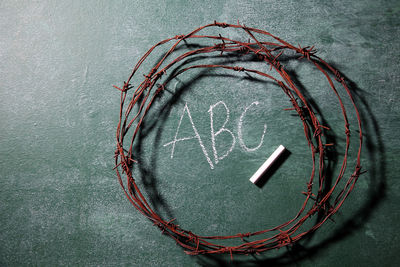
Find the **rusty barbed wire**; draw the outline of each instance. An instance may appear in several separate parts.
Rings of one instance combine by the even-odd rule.
[[[235,24],[215,22],[202,26],[185,35],[181,34],[161,41],[149,49],[139,60],[128,79],[124,82],[122,87],[114,86],[121,93],[119,117],[116,134],[117,147],[115,153],[115,168],[118,180],[126,196],[135,208],[157,226],[164,234],[169,236],[185,249],[186,253],[191,255],[204,254],[231,254],[254,254],[291,245],[319,228],[337,212],[354,187],[357,180],[361,173],[361,166],[360,161],[363,136],[362,132],[360,115],[349,88],[340,72],[316,55],[315,46],[296,47],[264,30],[248,27],[239,23]],[[168,81],[192,69],[208,69],[211,68],[220,68],[240,72],[253,73],[270,79],[280,87],[288,98],[293,107],[284,110],[292,110],[296,111],[303,126],[305,136],[309,146],[313,163],[310,178],[305,183],[306,189],[300,193],[306,196],[300,209],[294,217],[288,221],[272,228],[255,232],[241,233],[225,236],[204,236],[195,234],[173,223],[173,220],[166,221],[154,211],[140,190],[133,176],[132,169],[135,163],[133,151],[134,141],[143,121],[154,101],[165,89]],[[322,138],[324,131],[329,131],[329,128],[321,124],[306,98],[296,86],[278,58],[286,51],[293,51],[299,55],[298,60],[306,60],[314,65],[325,77],[338,100],[343,117],[344,125],[342,132],[345,138],[344,156],[338,176],[329,190],[323,190],[325,179],[325,169],[324,160],[326,148],[335,144],[324,143]],[[234,66],[218,64],[210,64],[192,65],[173,73],[164,83],[157,83],[174,65],[191,56],[201,54],[208,54],[215,52],[226,52],[244,55],[251,53],[277,73],[281,80],[261,71],[240,66]],[[340,83],[351,103],[356,115],[358,132],[358,148],[354,170],[341,189],[337,188],[344,176],[348,161],[350,141],[350,125],[348,119],[347,111],[331,77]],[[149,72],[130,95],[132,100],[127,101],[127,96],[134,88],[130,83],[144,61],[156,48],[173,41],[173,44],[162,58]],[[245,42],[224,37],[220,34],[216,36],[197,34],[204,29],[213,27],[226,28],[245,31],[250,39]],[[188,51],[169,61],[168,60],[181,42],[190,39],[200,39],[220,42]],[[317,212],[323,217],[307,230],[301,229],[302,225]],[[226,239],[238,239],[242,244],[234,246],[226,246],[219,244],[215,241]],[[271,232],[271,237],[246,242],[245,238],[262,235]],[[128,149],[124,142],[127,134],[135,122],[135,125]],[[260,41],[256,38],[255,33],[264,37],[272,38],[272,41]],[[328,201],[333,199],[334,190],[340,190],[332,204]],[[318,184],[317,194],[312,193],[314,184]],[[138,111],[135,115],[131,114],[135,105]],[[125,185],[122,176],[126,177]],[[312,206],[306,211],[307,205]]]

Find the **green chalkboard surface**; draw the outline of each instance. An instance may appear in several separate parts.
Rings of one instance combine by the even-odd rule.
[[[0,266],[34,265],[45,266],[65,265],[102,266],[329,266],[396,266],[399,259],[399,165],[396,161],[399,151],[398,131],[400,127],[399,116],[400,2],[394,1],[220,1],[1,1],[0,9]],[[231,23],[241,23],[268,31],[293,44],[315,45],[319,55],[345,75],[359,107],[363,125],[364,140],[361,164],[366,173],[362,175],[342,208],[314,234],[294,247],[251,256],[237,255],[199,256],[189,256],[131,205],[120,188],[114,169],[115,136],[119,112],[120,92],[111,86],[120,86],[129,76],[133,67],[142,55],[158,41],[191,31],[214,20]],[[290,103],[279,86],[259,77],[221,70],[193,70],[171,80],[152,108],[135,143],[136,163],[134,174],[147,199],[160,215],[197,234],[208,235],[223,235],[251,232],[273,227],[292,218],[302,204],[312,166],[311,156],[299,118],[289,111]],[[336,145],[329,164],[332,176],[337,175],[344,156],[343,118],[333,92],[322,75],[306,62],[287,59],[285,63],[299,86],[305,89],[319,118],[332,128],[327,138]],[[286,159],[261,187],[248,182],[251,176],[281,143],[291,152]],[[354,133],[349,153],[349,176],[356,163],[357,137]],[[143,77],[165,50],[159,50],[145,63],[138,76]],[[231,38],[245,38],[239,31],[219,28],[210,30],[214,34],[222,33]],[[219,54],[212,58],[198,58],[199,62],[226,62],[233,59]],[[349,110],[349,124],[355,128],[356,119],[349,100],[345,99],[344,104]],[[236,58],[242,66],[260,67],[259,62]],[[197,45],[195,40],[188,40],[181,50]],[[140,78],[130,82],[135,85],[141,82]]]

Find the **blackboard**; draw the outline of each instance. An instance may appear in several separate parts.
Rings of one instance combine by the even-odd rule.
[[[397,1],[346,2],[342,1],[195,1],[91,1],[35,2],[3,1],[0,5],[0,77],[0,191],[0,265],[49,265],[218,266],[231,265],[249,266],[266,265],[334,266],[338,265],[395,266],[398,261],[398,175],[399,169],[396,159],[399,152],[397,134],[399,127],[399,5]],[[363,118],[364,140],[362,166],[366,170],[340,211],[296,251],[283,249],[252,256],[235,255],[233,261],[228,256],[188,256],[130,205],[118,184],[114,169],[115,133],[118,120],[120,94],[112,85],[120,85],[129,75],[135,63],[150,47],[160,40],[190,31],[215,20],[231,23],[239,22],[266,30],[293,44],[315,45],[320,56],[339,69],[350,83]],[[224,234],[255,231],[273,226],[291,218],[304,198],[307,177],[311,170],[310,153],[298,118],[285,109],[291,106],[277,85],[243,74],[216,70],[190,72],[172,81],[145,123],[149,126],[137,144],[139,163],[134,172],[155,209],[168,219],[176,218],[180,225],[197,233]],[[310,65],[288,61],[290,68],[315,102],[320,116],[334,129],[342,127],[343,122],[327,83]],[[261,188],[247,180],[280,144],[288,148],[290,155]],[[332,135],[339,151],[343,140],[335,129]],[[223,34],[240,39],[238,32],[227,29]],[[213,139],[211,125],[216,130],[227,129]],[[338,153],[332,172],[338,172],[335,168],[343,155]],[[189,139],[173,143],[175,137]],[[243,62],[252,66],[258,62]],[[354,113],[349,121],[354,125]],[[225,60],[218,57],[209,60]]]

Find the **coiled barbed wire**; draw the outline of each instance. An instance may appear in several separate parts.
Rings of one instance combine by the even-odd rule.
[[[316,55],[314,47],[296,47],[264,30],[248,27],[239,23],[235,24],[215,22],[202,26],[185,35],[177,35],[159,42],[149,49],[140,59],[133,69],[131,74],[121,87],[114,86],[121,94],[119,118],[116,134],[117,148],[115,152],[115,168],[119,182],[125,194],[134,207],[147,218],[160,228],[162,232],[175,240],[189,255],[227,253],[231,255],[236,254],[253,254],[283,247],[294,243],[321,227],[331,216],[337,212],[354,187],[357,180],[361,173],[360,161],[363,136],[359,111],[344,78],[340,72]],[[133,149],[134,141],[143,121],[154,101],[165,89],[168,81],[192,69],[208,69],[211,68],[220,68],[240,72],[253,73],[269,79],[276,83],[285,93],[293,107],[285,110],[292,110],[296,111],[301,121],[310,150],[313,164],[310,177],[306,183],[305,200],[299,211],[288,221],[269,229],[246,233],[239,233],[226,236],[205,236],[196,234],[173,223],[174,220],[166,221],[156,213],[141,192],[133,176],[133,166],[136,161]],[[324,159],[326,155],[326,148],[336,144],[327,144],[323,142],[322,134],[330,129],[321,124],[306,98],[292,80],[278,58],[285,52],[290,50],[299,55],[298,60],[304,59],[313,64],[325,77],[338,100],[343,117],[344,124],[341,131],[345,138],[344,156],[339,173],[328,191],[325,187],[325,171]],[[254,54],[262,63],[267,65],[279,75],[279,79],[256,69],[220,64],[207,64],[193,65],[181,69],[173,74],[161,84],[157,83],[174,65],[194,55],[215,53],[213,52],[224,52],[246,54]],[[350,137],[350,126],[346,108],[333,82],[332,77],[341,84],[356,113],[358,137],[358,148],[355,167],[342,188],[337,187],[344,177],[349,155]],[[157,48],[171,42],[173,43],[158,63],[144,76],[144,80],[135,88],[130,84],[145,59]],[[218,35],[203,35],[199,34],[203,29],[212,27],[228,28],[245,31],[249,38],[248,42],[236,40]],[[198,39],[221,42],[194,49],[184,53],[173,59],[169,59],[181,42],[190,39]],[[316,213],[322,217],[310,228],[306,230],[300,227]],[[217,243],[217,240],[240,239],[242,244],[234,246],[227,246]],[[243,239],[254,236],[259,236],[270,232],[269,237],[249,242]],[[124,143],[126,135],[133,128],[132,138],[128,142],[128,146]],[[271,41],[259,41],[254,34],[273,39]],[[318,184],[318,193],[314,195],[313,190],[314,184]],[[138,110],[136,114],[132,114],[134,106]],[[126,101],[128,96],[132,97],[130,101]],[[122,177],[126,176],[126,185]],[[335,198],[333,192],[338,192]],[[312,205],[307,205],[311,200]]]

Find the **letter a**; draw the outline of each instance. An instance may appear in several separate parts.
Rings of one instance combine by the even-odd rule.
[[[199,134],[193,122],[187,103],[185,103],[185,106],[179,122],[178,125],[175,135],[174,140],[163,145],[164,147],[172,144],[171,156],[171,160],[173,158],[175,147],[177,142],[182,141],[188,140],[192,139],[197,138],[201,148],[205,156],[207,161],[213,170],[214,166],[207,152]],[[182,121],[182,120],[185,113],[186,111],[187,113],[195,135],[190,137],[177,138]]]

